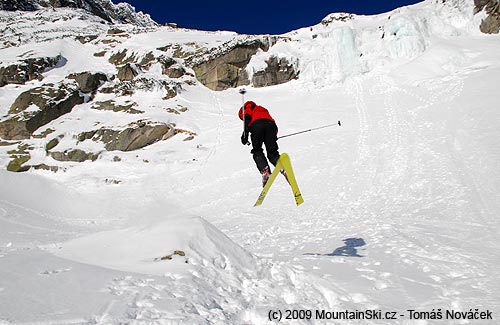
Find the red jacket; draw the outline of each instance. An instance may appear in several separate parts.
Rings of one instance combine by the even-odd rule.
[[[256,120],[262,119],[266,119],[270,120],[275,123],[274,119],[272,118],[267,109],[261,106],[257,105],[252,101],[248,101],[244,104],[245,112],[245,123],[246,129],[252,125]],[[243,108],[240,108],[238,115],[241,120],[243,120],[243,114],[242,112]]]

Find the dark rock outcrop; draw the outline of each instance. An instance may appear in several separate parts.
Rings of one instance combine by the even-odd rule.
[[[260,38],[252,38],[244,40],[234,40],[222,45],[220,49],[213,51],[208,55],[204,54],[198,57],[191,57],[186,60],[186,64],[191,67],[194,71],[198,80],[207,87],[213,90],[222,90],[243,85],[247,85],[251,82],[245,69],[253,56],[260,50],[266,51],[279,40],[286,41],[289,39],[274,37],[262,37]],[[263,74],[257,75],[257,83],[272,85],[280,79],[286,80],[285,74],[278,76],[270,77],[271,71],[276,68],[273,66]],[[276,64],[281,68],[286,64],[280,60]],[[289,72],[292,76],[291,79],[295,78],[295,73]],[[270,63],[275,64],[272,60]]]
[[[178,64],[176,64],[174,65],[169,67],[163,70],[163,74],[164,74],[171,78],[179,78],[186,74],[186,69],[182,66]]]
[[[93,131],[81,133],[78,137],[79,142],[89,139],[96,141],[104,142],[106,150],[111,151],[117,150],[122,151],[130,151],[139,149],[161,140],[165,140],[171,137],[175,134],[174,128],[169,124],[149,124],[142,122],[138,122],[136,125],[130,126],[122,130],[115,130],[105,128]]]
[[[42,73],[55,66],[63,60],[63,56],[57,55],[59,56],[53,57],[29,58],[4,67],[0,67],[0,87],[4,86],[7,84],[23,84],[31,80],[39,80],[43,79]]]
[[[141,70],[140,66],[138,64],[130,63],[125,64],[125,65],[118,68],[118,72],[117,76],[120,81],[129,81],[133,80],[136,76],[140,74]]]
[[[475,7],[474,10],[475,14],[484,10],[488,13],[486,18],[482,20],[480,27],[481,32],[491,34],[498,34],[500,31],[500,2],[497,0],[474,0]]]
[[[106,75],[102,73],[81,72],[83,73],[72,74],[67,77],[70,79],[74,79],[78,84],[82,92],[87,93],[91,93],[96,91],[104,82],[109,81]]]
[[[99,157],[99,153],[89,153],[79,149],[71,149],[73,150],[68,150],[61,152],[50,152],[50,156],[55,160],[65,162],[65,161],[82,162],[90,160],[90,161],[94,161]]]
[[[0,0],[0,10],[13,11],[32,11],[40,9],[40,6],[36,0]]]
[[[25,164],[31,159],[31,156],[27,149],[32,149],[28,145],[24,144],[19,144],[17,148],[13,150],[7,151],[11,159],[7,166],[7,170],[13,172],[23,172],[29,170],[31,167]]]
[[[254,87],[263,87],[275,85],[285,83],[298,77],[298,71],[296,71],[295,65],[288,62],[288,60],[284,58],[279,58],[273,55],[267,62],[266,60],[267,66],[264,70],[258,71],[253,74],[252,81]]]
[[[500,17],[498,16],[489,15],[489,16],[482,20],[480,27],[480,29],[483,33],[492,34],[498,34],[500,31]]]
[[[119,66],[124,65],[128,63],[135,62],[137,59],[134,53],[130,54],[129,54],[127,50],[122,50],[111,55],[108,61],[113,64],[117,66]]]
[[[253,55],[255,55],[259,49],[265,50],[269,50],[269,44],[258,38],[243,42],[227,45],[218,51],[216,51],[207,58],[193,64],[192,67],[198,80],[207,87],[213,90],[222,90],[249,84],[248,75],[245,70]]]
[[[208,88],[214,90],[222,90],[243,85],[249,84],[248,76],[245,70],[252,56],[256,54],[259,48],[260,48],[264,45],[260,41],[247,44],[242,44],[235,47],[226,53],[214,58],[212,58],[205,62],[193,66],[197,79]]]
[[[25,139],[30,137],[35,130],[69,112],[77,105],[83,103],[85,99],[80,90],[75,81],[71,82],[62,82],[58,84],[47,84],[43,86],[34,88],[22,93],[15,101],[8,112],[14,116],[7,120],[0,123],[0,137],[9,140]]]

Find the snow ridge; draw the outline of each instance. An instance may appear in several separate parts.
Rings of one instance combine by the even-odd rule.
[[[46,8],[63,8],[65,7],[77,9],[82,9],[93,15],[99,17],[109,23],[118,24],[132,24],[143,27],[153,27],[159,25],[153,21],[149,15],[141,12],[137,13],[134,7],[127,3],[113,4],[111,0],[70,0],[60,1],[38,0],[15,0],[13,1],[4,1],[0,2],[0,10],[11,11],[37,11]]]

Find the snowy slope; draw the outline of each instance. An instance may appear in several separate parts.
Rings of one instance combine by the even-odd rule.
[[[246,97],[270,109],[282,135],[341,121],[343,125],[282,139],[279,150],[289,153],[305,202],[298,208],[284,179],[277,179],[261,208],[251,207],[260,190],[260,177],[249,154],[250,148],[240,144],[241,123],[235,114],[243,99],[235,89],[215,93],[199,85],[187,87],[172,102],[190,108],[179,116],[164,116],[160,93],[144,92],[132,95],[148,117],[168,119],[199,134],[192,142],[179,135],[135,152],[108,152],[98,161],[69,164],[65,172],[33,171],[20,174],[0,172],[0,324],[34,323],[47,324],[268,324],[269,310],[342,311],[397,311],[398,320],[324,321],[318,319],[289,321],[283,323],[398,324],[497,324],[500,318],[498,269],[500,258],[497,242],[500,236],[499,206],[500,120],[495,91],[500,73],[500,44],[498,35],[481,35],[477,29],[480,16],[472,17],[472,4],[465,1],[426,2],[378,16],[355,16],[343,22],[327,17],[325,23],[289,33],[290,42],[281,42],[254,57],[248,69],[257,68],[270,54],[299,59],[301,78],[286,84],[265,88],[249,88]],[[136,35],[116,46],[147,52],[147,44],[197,41],[210,49],[236,36],[232,33],[162,29]],[[69,64],[46,73],[47,79],[56,81],[71,71],[78,71],[77,58],[84,56],[87,69],[99,71],[115,69],[105,59],[91,58],[93,43],[81,47],[74,41],[56,41],[54,48],[38,44],[34,51],[64,51]],[[127,124],[129,116],[91,113],[83,103],[70,117],[52,122],[60,130],[68,132],[100,122]],[[410,311],[438,311],[492,311],[492,321],[410,319]],[[0,90],[2,102],[12,102],[18,89],[7,85]],[[2,104],[2,116],[10,105]]]

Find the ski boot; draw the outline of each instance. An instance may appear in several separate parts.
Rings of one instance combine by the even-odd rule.
[[[269,167],[265,167],[265,169],[261,172],[262,176],[262,185],[264,188],[266,184],[269,179],[271,173]]]

